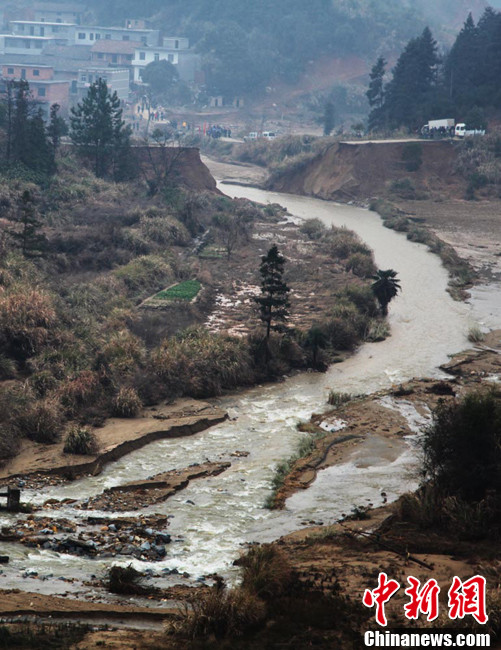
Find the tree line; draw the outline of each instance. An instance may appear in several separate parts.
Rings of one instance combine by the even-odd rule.
[[[130,135],[131,131],[122,118],[122,110],[116,92],[110,92],[105,81],[99,79],[90,86],[86,96],[70,112],[70,129],[60,114],[60,106],[53,103],[46,118],[39,103],[34,100],[31,94],[29,84],[26,80],[10,80],[6,82],[4,97],[0,104],[0,136],[3,142],[3,153],[0,159],[0,172],[9,176],[15,176],[41,183],[57,171],[56,158],[63,136],[69,134],[78,153],[89,161],[96,176],[113,178],[118,181],[131,178]]]
[[[501,91],[499,84],[501,69],[501,13],[488,7],[476,25],[470,13],[450,50],[444,57],[439,55],[437,43],[428,27],[423,30],[422,34],[407,43],[391,73],[391,79],[386,81],[387,63],[383,57],[379,57],[371,69],[369,86],[366,95],[370,104],[369,131],[388,131],[404,127],[414,132],[431,118],[452,117],[465,122],[469,128],[485,128],[485,115],[489,110],[501,108]]]

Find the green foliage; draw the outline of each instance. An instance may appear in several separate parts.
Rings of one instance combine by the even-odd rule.
[[[115,178],[119,179],[120,163],[130,155],[130,127],[126,127],[122,117],[122,111],[116,91],[111,94],[105,81],[100,78],[90,86],[87,95],[76,107],[71,109],[71,115],[70,120],[72,141],[82,154],[92,159],[94,171],[97,177],[104,177],[112,165]]]
[[[22,435],[36,442],[47,444],[52,444],[58,442],[63,431],[64,423],[59,403],[56,399],[50,398],[29,404],[15,416],[15,426],[20,435]]]
[[[88,429],[77,425],[74,425],[69,428],[65,441],[63,449],[64,453],[79,455],[94,455],[97,449],[97,441],[94,433]]]
[[[189,280],[177,284],[169,288],[158,293],[154,297],[155,299],[166,300],[180,300],[189,302],[195,298],[201,289],[201,283],[195,280]]]
[[[307,235],[309,239],[314,240],[321,239],[324,234],[325,234],[326,228],[324,224],[320,219],[316,218],[310,218],[302,222],[300,226],[300,232]]]
[[[185,331],[182,336],[167,340],[153,354],[152,363],[154,370],[171,392],[175,394],[202,397],[218,395],[224,388],[234,388],[251,382],[254,376],[252,362],[249,350],[244,340],[209,333],[200,328]]]
[[[269,339],[271,330],[281,331],[286,320],[289,314],[289,309],[290,305],[288,297],[290,290],[283,278],[285,259],[279,252],[277,246],[273,245],[269,250],[267,255],[261,257],[261,262],[259,270],[261,277],[261,295],[255,298],[260,310],[260,318],[266,327],[266,338]]]
[[[380,305],[381,309],[382,315],[386,316],[388,312],[388,304],[397,294],[400,289],[399,280],[396,278],[397,274],[394,270],[389,269],[387,270],[379,270],[373,277],[374,281],[371,288]]]
[[[149,291],[166,284],[173,279],[173,274],[170,264],[162,257],[157,255],[139,256],[130,263],[115,270],[114,275],[125,283],[126,287],[131,293],[143,295]]]
[[[354,397],[350,394],[331,390],[328,396],[328,403],[336,408],[351,400]]]
[[[142,401],[134,388],[122,386],[115,397],[113,404],[113,413],[118,417],[130,418],[136,416],[142,408]]]
[[[323,133],[326,137],[330,135],[335,125],[335,117],[334,104],[330,101],[328,101],[325,106],[323,118]]]
[[[492,393],[478,394],[468,394],[461,402],[440,403],[433,415],[433,423],[426,429],[423,446],[425,456],[424,470],[437,490],[443,495],[459,497],[467,501],[479,501],[484,498],[492,491],[499,496],[501,492],[501,400]]]

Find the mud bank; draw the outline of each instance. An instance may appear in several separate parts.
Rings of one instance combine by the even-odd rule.
[[[131,419],[116,418],[108,420],[105,426],[94,430],[99,452],[91,457],[64,453],[64,441],[49,446],[25,440],[19,454],[0,469],[0,484],[5,485],[16,479],[29,479],[30,486],[38,478],[51,476],[66,480],[72,480],[87,475],[98,475],[105,465],[122,457],[156,440],[184,437],[192,435],[224,421],[228,416],[225,412],[207,403],[194,400],[179,400],[171,404],[144,410],[142,417]]]
[[[335,409],[320,415],[313,415],[306,429],[316,436],[321,436],[316,442],[313,451],[307,456],[295,462],[274,498],[273,507],[282,508],[288,498],[298,491],[306,489],[313,483],[321,471],[339,464],[351,462],[360,467],[377,462],[393,462],[402,452],[406,445],[405,439],[415,435],[421,424],[416,420],[421,417],[426,421],[439,401],[461,395],[472,390],[494,386],[499,383],[501,371],[501,329],[486,334],[485,339],[473,348],[453,356],[450,361],[440,367],[452,377],[440,380],[423,378],[415,379],[369,395],[353,399]]]

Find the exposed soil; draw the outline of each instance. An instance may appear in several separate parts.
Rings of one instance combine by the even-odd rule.
[[[403,157],[405,149],[409,144],[405,142],[371,142],[358,144],[342,142],[332,144],[324,153],[319,155],[303,167],[269,183],[269,189],[339,201],[364,201],[376,195],[381,196],[389,182],[409,177],[415,186],[422,191],[440,192],[449,195],[457,193],[458,186],[462,184],[462,180],[454,170],[456,152],[453,144],[445,141],[424,141],[420,143],[422,151],[422,164],[417,171],[408,171]]]
[[[131,419],[115,418],[108,420],[104,426],[94,430],[97,441],[98,451],[96,455],[86,456],[63,453],[64,441],[49,446],[24,439],[20,453],[0,468],[0,485],[13,484],[14,479],[23,481],[22,487],[34,487],[40,478],[44,485],[47,476],[54,476],[56,480],[73,480],[84,475],[95,475],[100,473],[104,465],[148,444],[155,440],[192,435],[226,419],[226,414],[216,407],[205,402],[187,399],[182,399],[171,404],[145,409],[141,417]]]
[[[275,500],[275,507],[283,507],[286,499],[299,489],[306,489],[314,480],[319,470],[333,465],[351,460],[363,467],[364,458],[382,454],[390,462],[400,455],[404,445],[404,437],[413,433],[406,418],[398,411],[398,404],[412,404],[418,413],[426,415],[436,407],[438,400],[448,399],[491,382],[496,385],[501,371],[501,329],[490,333],[475,348],[456,355],[441,369],[456,377],[446,380],[416,379],[398,386],[353,400],[329,412],[312,416],[311,423],[317,432],[329,432],[318,440],[312,453],[294,464]],[[397,408],[389,408],[393,403]]]

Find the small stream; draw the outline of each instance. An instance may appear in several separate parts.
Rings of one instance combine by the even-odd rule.
[[[438,366],[467,345],[466,333],[474,321],[470,305],[454,302],[446,292],[447,274],[439,260],[422,245],[408,242],[404,235],[384,228],[376,214],[363,209],[314,199],[274,193],[239,186],[223,185],[222,190],[231,196],[240,196],[264,203],[277,201],[299,218],[319,217],[327,225],[345,226],[356,231],[374,251],[378,267],[398,270],[403,291],[390,307],[391,336],[385,342],[366,344],[346,362],[332,366],[327,373],[301,373],[278,384],[259,386],[215,401],[230,412],[231,420],[188,438],[155,442],[107,467],[100,476],[85,478],[68,485],[45,489],[44,493],[29,495],[35,504],[50,498],[86,498],[101,492],[104,488],[206,460],[231,460],[231,468],[217,477],[192,482],[188,488],[150,511],[169,514],[172,540],[165,560],[152,564],[134,561],[136,568],[176,569],[190,573],[193,579],[214,571],[230,577],[236,573],[231,564],[248,541],[271,541],[312,521],[329,524],[357,505],[381,505],[384,491],[389,502],[416,485],[416,456],[412,443],[423,420],[410,403],[404,411],[414,433],[397,455],[389,459],[384,439],[367,440],[347,462],[322,471],[310,488],[289,498],[283,511],[271,512],[263,508],[276,464],[290,455],[303,435],[295,429],[298,422],[325,408],[329,389],[353,393],[368,393],[414,377],[441,375]],[[3,544],[1,552],[12,556],[0,575],[0,588],[15,587],[52,593],[87,590],[78,582],[104,573],[105,567],[117,560],[90,560]],[[67,508],[49,516],[80,518],[88,513]],[[30,569],[50,578],[43,580],[21,577]],[[230,455],[237,450],[250,451],[249,457],[234,458]],[[59,580],[62,576],[79,579],[72,584]],[[398,408],[390,401],[383,406]]]

